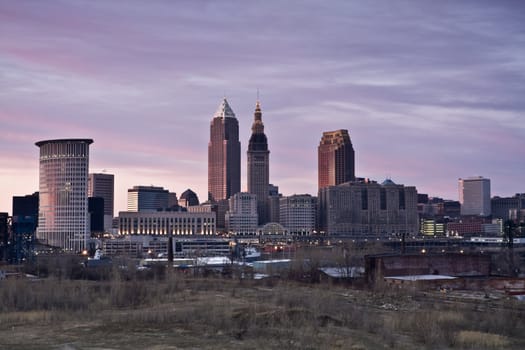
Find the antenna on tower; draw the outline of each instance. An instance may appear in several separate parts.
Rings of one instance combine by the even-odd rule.
[[[257,88],[257,101],[259,101],[259,88]]]

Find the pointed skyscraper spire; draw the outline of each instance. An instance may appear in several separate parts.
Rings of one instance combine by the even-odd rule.
[[[240,148],[238,122],[233,111],[224,97],[215,114],[210,126],[210,140],[208,146],[208,190],[209,194],[208,199],[212,201],[226,200],[234,194],[240,192]]]
[[[235,114],[231,108],[226,98],[227,97],[224,97],[215,114],[214,117],[220,117],[224,118],[227,117],[231,117],[235,118]]]
[[[257,100],[254,115],[254,121],[252,125],[252,134],[249,141],[247,156],[248,162],[248,192],[257,195],[259,223],[261,225],[268,222],[268,206],[269,184],[269,154],[267,138],[264,132],[264,125],[262,121],[262,114],[259,100]]]
[[[257,99],[254,115],[254,122],[252,125],[252,133],[255,134],[264,134],[264,125],[262,121],[262,114],[260,104],[260,103]]]

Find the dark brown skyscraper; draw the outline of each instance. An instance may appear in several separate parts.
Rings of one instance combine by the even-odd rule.
[[[226,200],[233,195],[240,192],[240,149],[238,120],[237,120],[225,97],[213,118],[210,129],[210,140],[208,148],[208,199],[212,201]],[[218,222],[221,219],[217,218]]]
[[[258,221],[259,225],[264,224],[268,221],[268,206],[269,184],[269,154],[267,138],[264,132],[264,125],[262,121],[262,115],[259,101],[257,101],[254,116],[254,121],[252,125],[252,134],[250,138],[247,154],[247,158],[248,192],[257,196],[257,203]]]
[[[347,130],[342,129],[329,132],[324,132],[318,148],[318,188],[321,189],[329,186],[338,185],[342,183],[355,180],[355,169],[354,150]]]

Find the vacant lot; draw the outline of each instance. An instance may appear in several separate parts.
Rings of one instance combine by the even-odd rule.
[[[522,304],[506,298],[474,298],[469,294],[455,293],[452,298],[439,293],[409,294],[391,290],[369,291],[351,289],[347,287],[273,280],[251,281],[220,277],[200,278],[174,273],[169,273],[149,280],[115,277],[106,281],[75,281],[52,277],[35,282],[24,280],[0,281],[0,349],[227,349],[231,348],[252,349],[384,349],[388,348],[411,349],[455,348],[480,349],[525,349],[525,310]]]

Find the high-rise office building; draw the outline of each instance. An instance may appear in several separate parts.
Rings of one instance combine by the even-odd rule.
[[[88,202],[88,195],[89,145],[93,143],[93,139],[59,139],[39,141],[36,144],[40,149],[39,163],[39,215],[37,233],[37,239],[42,243],[61,248],[67,251],[78,252],[85,249],[89,233]]]
[[[98,173],[90,173],[88,180],[88,197],[99,197],[104,199],[104,230],[110,230],[112,226],[112,222],[114,215],[114,174]]]
[[[347,130],[341,129],[336,131],[324,132],[318,148],[318,188],[321,189],[330,186],[338,185],[346,182],[355,180],[355,161],[354,150]]]
[[[264,132],[264,125],[262,121],[262,114],[259,101],[257,101],[254,116],[254,121],[252,125],[252,134],[249,141],[247,156],[247,186],[248,192],[257,195],[258,224],[262,225],[268,222],[269,170],[269,154],[267,138]]]
[[[132,212],[141,211],[153,211],[162,210],[168,208],[169,202],[169,191],[162,187],[150,186],[135,186],[131,189],[128,189],[128,193],[127,210]]]
[[[461,215],[466,215],[487,216],[491,215],[490,179],[479,176],[477,177],[472,177],[464,179],[460,178],[458,181],[459,199],[461,206]]]
[[[209,200],[214,201],[227,200],[234,194],[240,192],[240,185],[241,181],[240,170],[240,152],[239,129],[238,122],[233,111],[225,97],[215,114],[211,122],[210,131],[210,139],[208,147],[208,186]]]
[[[221,104],[215,114],[211,122],[210,131],[210,139],[208,147],[208,199],[217,204],[217,229],[224,232],[225,226],[225,214],[228,209],[228,199],[233,195],[240,192],[241,175],[240,164],[240,153],[241,147],[239,139],[239,129],[238,122],[233,111],[224,97]]]

